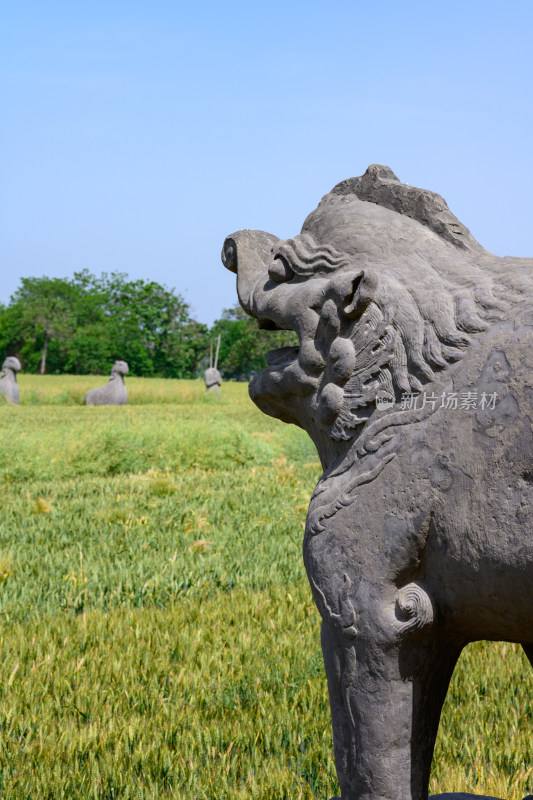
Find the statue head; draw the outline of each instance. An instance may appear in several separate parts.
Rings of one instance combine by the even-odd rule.
[[[16,375],[16,373],[21,371],[21,364],[17,357],[9,356],[3,362],[1,375],[3,377],[8,374],[8,372],[12,373],[14,378]]]
[[[242,230],[226,238],[221,256],[225,266],[237,274],[238,297],[244,310],[257,319],[260,328],[296,331],[300,346],[274,350],[266,355],[267,367],[250,383],[251,398],[264,412],[307,429],[321,453],[356,438],[370,418],[381,412],[379,400],[385,397],[396,403],[403,393],[417,392],[439,372],[463,356],[474,335],[486,329],[492,320],[498,318],[520,293],[520,276],[505,275],[499,259],[486,251],[451,213],[441,196],[401,183],[388,167],[371,166],[363,176],[342,182],[329,193],[306,219],[299,235],[285,241],[262,231]]]
[[[118,375],[123,377],[129,373],[129,368],[126,362],[121,360],[117,360],[114,364],[111,371],[111,377]]]

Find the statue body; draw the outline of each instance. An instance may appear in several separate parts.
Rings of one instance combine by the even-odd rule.
[[[104,386],[88,391],[85,397],[85,405],[125,405],[127,402],[127,392],[124,377],[129,371],[128,363],[117,359],[113,365],[108,383]]]
[[[0,393],[7,397],[10,402],[14,404],[19,404],[20,396],[16,375],[21,369],[21,364],[17,358],[10,356],[5,359],[3,363],[0,378]]]
[[[296,330],[300,345],[267,354],[268,367],[250,382],[250,396],[264,412],[305,428],[316,445],[324,471],[311,499],[304,538],[304,561],[315,601],[323,619],[321,638],[331,706],[336,767],[343,800],[425,800],[440,712],[455,664],[464,645],[478,639],[519,641],[533,664],[533,539],[530,520],[533,503],[533,259],[498,258],[483,249],[436,194],[402,184],[387,167],[370,166],[365,175],[339,184],[307,219],[300,235],[285,241],[259,231],[241,231],[227,238],[223,252],[224,265],[236,272],[240,304],[265,327]]]
[[[210,367],[205,370],[204,375],[204,379],[206,387],[206,391],[219,393],[222,382],[221,374],[217,368],[213,367]]]

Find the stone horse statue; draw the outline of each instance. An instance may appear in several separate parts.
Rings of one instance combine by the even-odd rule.
[[[127,392],[125,384],[124,377],[129,371],[128,365],[125,361],[117,360],[113,365],[108,383],[104,386],[93,389],[87,392],[85,399],[85,405],[125,405],[127,402]]]
[[[3,363],[0,378],[0,393],[6,396],[9,401],[14,404],[19,404],[20,394],[18,385],[16,375],[21,369],[21,365],[19,361],[16,357],[10,356],[5,359]]]
[[[242,230],[225,239],[222,258],[226,267],[236,273],[240,304],[264,328],[296,331],[300,346],[271,351],[266,357],[268,367],[250,382],[250,396],[263,412],[306,429],[316,446],[324,470],[310,501],[304,540],[304,560],[313,595],[323,620],[321,638],[331,706],[335,759],[342,800],[425,800],[440,713],[452,672],[464,645],[479,639],[519,642],[533,664],[533,425],[533,259],[500,258],[486,251],[450,211],[441,196],[401,183],[388,167],[372,165],[363,176],[340,182],[307,218],[299,235],[285,241],[262,231]]]

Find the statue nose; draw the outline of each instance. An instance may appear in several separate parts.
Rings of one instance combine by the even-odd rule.
[[[227,237],[224,243],[221,256],[224,266],[237,275],[237,289],[240,302],[244,309],[250,312],[253,304],[253,299],[251,295],[261,278],[268,280],[268,267],[272,260],[272,253],[280,240],[276,237],[266,232],[254,230],[241,230]]]
[[[221,259],[224,266],[233,273],[237,274],[237,246],[235,240],[229,235],[224,242],[221,255]]]

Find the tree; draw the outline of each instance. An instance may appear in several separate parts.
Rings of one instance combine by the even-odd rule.
[[[9,308],[8,324],[15,341],[9,342],[12,346],[18,344],[21,358],[34,368],[37,352],[39,373],[43,374],[46,370],[48,350],[52,342],[60,349],[64,349],[74,326],[74,318],[73,311],[75,290],[68,280],[43,277],[41,278],[23,278],[20,286],[12,297]]]
[[[120,344],[123,350],[128,352],[128,359],[134,372],[146,375],[176,374],[183,371],[183,334],[188,325],[192,322],[187,304],[181,296],[155,282],[129,281],[125,275],[114,273],[108,279],[106,275],[103,280],[108,298],[108,306],[114,341]]]
[[[175,377],[191,377],[196,374],[201,357],[207,346],[207,328],[191,318],[189,306],[179,294],[153,281],[132,281],[122,273],[102,274],[100,279],[85,270],[74,274],[73,279],[25,278],[6,309],[0,310],[0,346],[3,351],[19,355],[26,370],[44,372],[48,365],[49,371],[83,374],[108,372],[112,362],[118,358],[128,361],[132,373],[137,375]]]

